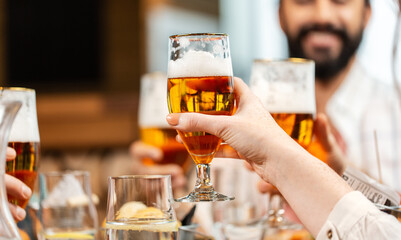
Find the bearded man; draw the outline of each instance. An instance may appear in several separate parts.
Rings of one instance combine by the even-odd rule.
[[[280,25],[287,37],[290,57],[308,58],[314,60],[316,65],[316,96],[317,112],[326,114],[329,119],[331,131],[342,151],[353,166],[375,178],[379,178],[377,163],[377,156],[381,159],[383,182],[401,192],[401,112],[393,88],[371,78],[357,59],[356,52],[362,40],[364,30],[368,23],[371,13],[371,6],[369,0],[281,0],[279,10]],[[323,143],[325,149],[330,155],[331,148]]]

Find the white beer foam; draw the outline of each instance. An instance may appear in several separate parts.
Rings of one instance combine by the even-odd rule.
[[[72,174],[65,174],[62,178],[46,197],[42,202],[42,206],[46,208],[63,207],[67,206],[68,199],[74,198],[75,197],[86,196],[82,185],[78,179]]]
[[[31,90],[13,90],[4,89],[0,94],[1,100],[6,101],[21,101],[22,105],[18,112],[16,117],[12,125],[9,140],[11,142],[40,142],[39,132],[37,119],[36,104],[35,91]]]
[[[159,72],[144,74],[141,79],[139,108],[138,110],[139,126],[142,128],[170,128],[166,120],[166,117],[169,113],[168,109],[167,100],[167,78],[166,74]]]
[[[288,64],[288,62],[271,62],[267,63],[263,62],[259,63],[258,62],[253,65],[250,88],[255,95],[260,98],[261,101],[269,112],[274,113],[310,113],[315,114],[316,110],[314,80],[314,64],[306,65]]]
[[[183,57],[174,61],[175,60],[170,60],[168,64],[168,78],[193,77],[216,76],[232,76],[232,69],[231,58],[224,58],[216,57],[211,53],[203,51],[198,51],[190,50],[185,53]]]

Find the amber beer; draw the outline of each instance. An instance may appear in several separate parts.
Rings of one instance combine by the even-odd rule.
[[[274,118],[276,122],[284,131],[301,145],[305,148],[309,146],[312,140],[313,130],[313,113],[271,113],[272,117]]]
[[[157,164],[177,164],[181,166],[185,170],[187,166],[188,153],[184,145],[176,141],[177,131],[173,129],[169,128],[155,128],[142,128],[140,131],[142,141],[147,144],[158,147],[162,150],[163,154],[163,159]],[[146,158],[142,160],[144,164],[150,166],[156,164],[151,158]]]
[[[37,120],[36,107],[36,98],[35,90],[24,88],[1,88],[1,93],[0,95],[3,100],[14,100],[21,101],[22,103],[21,107],[12,125],[8,145],[16,151],[16,157],[14,160],[6,162],[6,173],[10,175],[14,176],[26,184],[33,191],[37,174],[40,150],[39,147],[40,139]],[[11,196],[8,197],[9,202],[13,203],[25,208],[29,200],[22,201],[15,199]]]
[[[38,162],[39,156],[39,142],[9,142],[8,146],[14,148],[17,154],[16,157],[13,161],[7,161],[6,166],[6,173],[15,177],[19,179],[27,185],[32,190],[33,190],[35,182],[37,175]],[[16,199],[9,195],[8,200],[13,203],[25,208],[29,200],[23,201],[22,202]]]
[[[203,77],[192,77],[168,78],[168,98],[170,113],[194,112],[215,115],[232,115],[234,111],[234,96],[231,76],[207,76]],[[222,140],[215,136],[205,132],[186,132],[178,131],[185,145],[196,164],[207,164],[211,162],[215,153],[218,149]]]

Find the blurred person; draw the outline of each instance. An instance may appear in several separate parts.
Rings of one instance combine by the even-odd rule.
[[[276,186],[286,199],[307,229],[318,239],[398,239],[401,234],[401,225],[394,217],[380,211],[367,199],[359,192],[353,191],[342,178],[324,163],[311,155],[299,145],[279,127],[257,98],[241,79],[235,78],[235,91],[238,109],[234,115],[228,116],[209,115],[196,113],[176,113],[167,115],[167,121],[173,128],[183,131],[206,131],[220,138],[236,150],[235,157],[240,158],[246,161],[263,180]],[[229,157],[234,157],[231,153]]]
[[[371,78],[363,67],[358,61],[356,54],[362,40],[364,31],[370,18],[372,9],[369,0],[338,1],[334,0],[280,0],[279,17],[281,27],[287,37],[290,57],[297,57],[315,60],[315,82],[317,113],[324,113],[328,116],[329,129],[319,129],[327,132],[327,139],[319,139],[313,142],[308,150],[317,157],[322,160],[338,166],[345,164],[325,159],[343,154],[349,159],[349,164],[377,179],[378,171],[376,156],[377,151],[380,156],[383,174],[383,182],[401,192],[401,167],[398,150],[401,139],[401,113],[394,89],[381,82]],[[377,141],[379,148],[375,148],[374,132],[377,132]],[[346,167],[335,169],[340,174]],[[317,117],[317,128],[321,127]],[[328,139],[333,137],[335,141]]]
[[[32,193],[31,189],[21,181],[18,179],[14,177],[7,174],[5,174],[5,181],[7,194],[12,196],[18,199],[24,200],[28,200],[31,197]],[[9,208],[12,215],[16,221],[21,221],[25,218],[26,214],[26,211],[22,208],[21,207],[14,204],[8,203],[9,204]],[[14,149],[10,147],[7,147],[6,158],[7,161],[11,161],[16,157],[16,153]]]
[[[133,160],[132,171],[135,174],[170,174],[171,176],[173,189],[178,189],[182,188],[186,186],[186,179],[184,171],[178,164],[165,164],[161,165],[156,163],[162,161],[163,157],[163,152],[160,148],[150,145],[146,144],[139,140],[134,142],[130,146],[129,150],[132,160]],[[146,165],[141,161],[146,158],[151,158],[156,164],[150,166]]]

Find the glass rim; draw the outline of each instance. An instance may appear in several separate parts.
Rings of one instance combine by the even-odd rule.
[[[22,87],[0,87],[0,91],[9,90],[13,91],[28,92],[35,92],[35,89]]]
[[[271,58],[273,59],[266,58],[262,58],[260,59],[254,59],[253,62],[256,63],[264,63],[281,62],[298,63],[314,63],[314,60],[303,58],[276,58],[278,59]]]
[[[171,178],[171,175],[124,175],[120,176],[109,176],[108,179],[110,180],[127,179],[166,179]]]
[[[67,170],[63,171],[56,171],[42,172],[38,174],[45,176],[49,176],[53,177],[55,176],[60,177],[66,175],[83,176],[88,176],[90,175],[89,171],[79,170]]]
[[[183,37],[200,36],[200,37],[203,36],[207,36],[224,37],[228,37],[228,34],[222,33],[189,33],[185,34],[177,34],[169,36],[170,39],[175,39]]]

